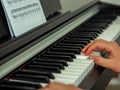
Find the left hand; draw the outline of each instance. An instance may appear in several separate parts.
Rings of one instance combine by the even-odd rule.
[[[41,89],[38,90],[83,90],[73,85],[69,84],[68,85],[61,83],[57,82],[54,82],[50,83],[45,87]]]

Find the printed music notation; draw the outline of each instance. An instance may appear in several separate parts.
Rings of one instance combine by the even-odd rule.
[[[36,27],[46,22],[46,19],[41,5],[39,0],[1,0],[1,2],[5,12],[6,18],[7,19],[11,34],[11,36],[15,37],[25,33],[26,32],[27,32]]]
[[[24,7],[19,8],[11,10],[12,15],[14,19],[16,19],[20,17],[22,18],[22,17],[31,15],[31,14],[40,12],[40,7],[37,6],[40,4],[37,3],[33,3],[35,4],[28,5]],[[32,7],[36,7],[36,8],[29,10],[28,10],[24,12],[19,13],[19,12],[29,8],[31,8]]]
[[[7,0],[8,5],[9,4],[13,4],[18,2],[18,3],[22,1],[26,1],[24,0]]]

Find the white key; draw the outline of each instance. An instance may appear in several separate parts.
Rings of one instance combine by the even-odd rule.
[[[80,55],[76,55],[76,58],[79,59],[88,59],[89,57],[90,56]]]

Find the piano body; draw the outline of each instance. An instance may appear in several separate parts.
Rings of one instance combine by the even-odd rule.
[[[73,84],[86,90],[104,90],[107,85],[115,73],[105,68],[95,65],[92,61],[87,59],[87,56],[81,54],[81,49],[90,42],[96,39],[100,38],[111,41],[115,41],[120,44],[120,16],[119,10],[120,12],[120,7],[114,5],[110,5],[102,3],[98,0],[60,0],[61,4],[57,5],[57,9],[61,9],[56,12],[55,7],[53,13],[49,12],[45,13],[47,19],[47,23],[36,28],[25,34],[18,37],[14,38],[5,39],[0,45],[0,90],[36,90],[39,88],[43,87],[48,83],[54,81],[61,82],[67,84]],[[41,0],[41,3],[45,4],[48,0]],[[107,53],[100,53],[105,57],[107,57]],[[45,11],[46,9],[52,5],[52,1],[50,6],[43,7]],[[59,0],[53,0],[53,2],[57,1],[59,4]],[[74,3],[76,5],[70,5]]]

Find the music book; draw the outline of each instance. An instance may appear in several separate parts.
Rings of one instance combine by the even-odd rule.
[[[40,25],[46,22],[46,20],[41,4],[39,0],[1,0],[1,3],[4,10],[7,21],[11,35],[12,37],[16,37],[21,35]]]

